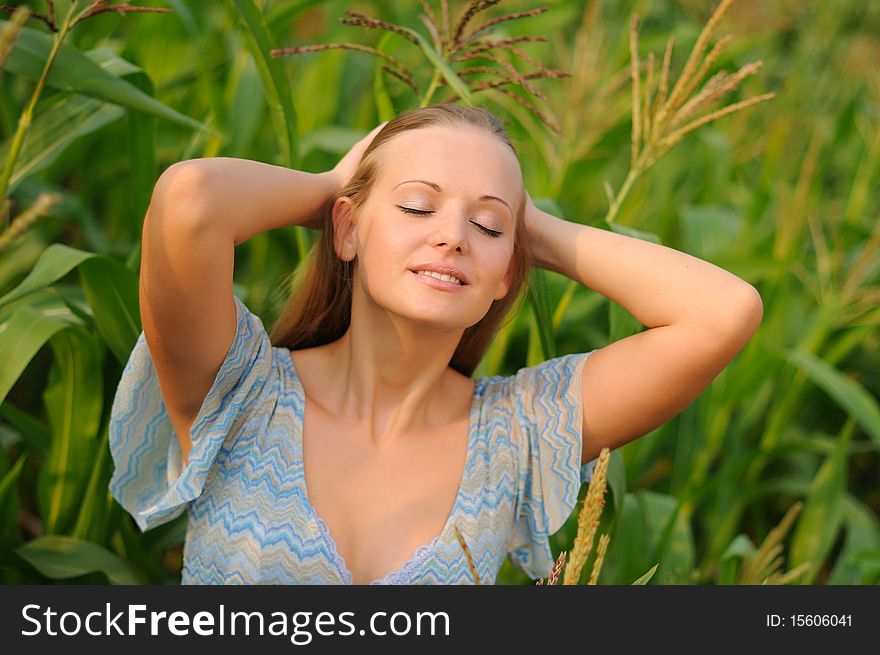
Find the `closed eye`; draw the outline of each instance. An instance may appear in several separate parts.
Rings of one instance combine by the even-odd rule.
[[[416,209],[398,205],[396,205],[399,209],[405,213],[409,213],[419,215],[433,214],[433,211]],[[496,238],[501,236],[503,232],[492,230],[472,221],[470,222],[490,237]]]

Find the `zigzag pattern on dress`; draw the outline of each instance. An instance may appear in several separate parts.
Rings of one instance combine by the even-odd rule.
[[[190,430],[193,444],[189,465],[184,468],[178,442],[165,407],[144,333],[140,335],[123,372],[112,407],[109,429],[110,448],[115,467],[109,490],[144,532],[188,513],[181,583],[186,584],[350,584],[352,578],[325,524],[309,503],[303,468],[302,436],[305,396],[288,349],[272,346],[262,321],[235,295],[237,325],[232,344]],[[452,526],[457,525],[468,545],[482,584],[493,584],[506,556],[533,578],[548,576],[554,561],[547,538],[563,525],[576,505],[580,484],[589,480],[595,460],[580,466],[582,413],[581,390],[583,363],[592,351],[558,357],[518,371],[514,375],[478,378],[473,395],[465,469],[453,508],[441,533],[415,550],[410,560],[370,584],[474,584],[474,579]]]

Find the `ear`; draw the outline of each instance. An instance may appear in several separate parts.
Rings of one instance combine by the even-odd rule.
[[[509,290],[514,270],[514,257],[511,255],[507,270],[503,278],[498,290],[494,296],[494,300],[500,300],[504,298]]]
[[[356,211],[351,199],[346,196],[341,196],[335,202],[331,213],[334,229],[334,247],[338,257],[344,261],[352,261],[356,256],[356,232],[355,227]]]

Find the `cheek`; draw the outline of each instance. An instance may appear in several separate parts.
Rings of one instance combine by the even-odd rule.
[[[409,257],[419,245],[419,236],[415,231],[407,229],[392,217],[386,217],[363,224],[358,232],[358,254],[365,264],[379,274],[404,265],[408,262]]]
[[[511,243],[502,243],[498,244],[493,244],[486,249],[483,261],[490,262],[485,268],[486,275],[492,279],[500,281],[505,275],[512,260],[513,249]]]

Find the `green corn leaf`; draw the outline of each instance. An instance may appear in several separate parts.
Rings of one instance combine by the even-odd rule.
[[[92,133],[123,117],[125,112],[122,108],[85,97],[73,95],[65,97],[37,116],[32,123],[10,179],[10,190],[14,189],[23,179],[44,169],[55,161],[60,154],[71,144],[82,137]],[[0,161],[7,160],[12,138],[0,145]]]
[[[109,454],[109,436],[108,427],[105,423],[100,442],[97,448],[96,459],[91,471],[85,491],[79,504],[79,509],[72,535],[76,538],[101,544],[106,542],[108,534],[107,517],[108,506],[106,501],[110,476],[110,471],[108,466]]]
[[[112,75],[71,45],[63,44],[46,80],[47,86],[72,92],[139,111],[188,127],[217,135],[215,131],[198,121],[182,114],[151,97],[129,83]],[[35,29],[25,27],[13,46],[6,64],[6,71],[36,81],[40,76],[52,46],[52,37]]]
[[[535,315],[535,321],[534,325],[538,335],[544,360],[556,357],[556,351],[554,333],[550,308],[549,290],[544,271],[538,268],[532,268],[529,289],[532,307]]]
[[[487,377],[501,374],[505,356],[508,350],[512,337],[521,327],[523,316],[522,312],[512,316],[508,315],[500,326],[474,373],[475,377]]]
[[[607,472],[607,482],[612,494],[612,501],[615,515],[619,516],[622,510],[623,499],[627,492],[627,485],[625,464],[623,454],[620,449],[614,449],[610,451]]]
[[[215,121],[219,121],[225,132],[228,124],[226,115],[227,111],[219,87],[215,82],[215,77],[209,70],[207,64],[210,60],[204,45],[204,37],[205,31],[200,29],[190,8],[184,0],[166,0],[173,10],[174,14],[182,24],[190,41],[196,49],[195,64],[199,73],[199,77],[210,105]]]
[[[120,363],[125,364],[141,331],[137,275],[111,258],[80,250],[61,244],[53,244],[44,251],[28,276],[14,289],[0,299],[0,307],[56,282],[78,267],[97,329]],[[5,396],[3,384],[5,377],[0,373],[0,402]],[[4,347],[3,333],[0,331],[0,348]],[[15,375],[20,375],[22,368]]]
[[[634,238],[638,238],[643,240],[662,245],[662,242],[659,236],[653,233],[625,226],[615,222],[609,223],[600,220],[600,227],[614,232],[620,234]]]
[[[50,341],[54,356],[48,384],[43,395],[52,435],[52,441],[48,457],[40,471],[37,488],[37,498],[46,535],[64,533],[73,527],[81,500],[94,465],[99,441],[98,433],[103,405],[103,379],[102,368],[103,352],[98,339],[81,327],[73,326],[56,334]]]
[[[609,304],[609,320],[610,332],[609,341],[614,342],[640,332],[644,329],[644,326],[624,308],[616,302],[611,301]]]
[[[366,135],[365,131],[344,127],[331,125],[313,130],[301,140],[301,148],[304,156],[315,150],[320,150],[339,155],[343,155],[358,141]]]
[[[535,311],[528,311],[527,316],[528,336],[526,358],[526,366],[534,366],[546,360],[544,353],[540,331],[537,322]]]
[[[290,167],[298,166],[297,122],[292,101],[289,83],[280,64],[271,57],[269,53],[272,48],[272,39],[263,16],[251,0],[231,0],[246,29],[244,33],[264,86],[272,120],[281,150],[281,158],[284,164]]]
[[[860,425],[876,443],[880,444],[880,403],[858,382],[809,352],[798,350],[783,350],[790,362],[802,368],[812,381],[825,392]]]
[[[39,538],[25,544],[16,550],[16,553],[44,575],[52,579],[64,579],[99,572],[104,573],[112,584],[139,584],[139,580],[133,574],[125,562],[112,552],[96,544],[61,535],[53,535]]]
[[[756,553],[756,549],[753,543],[746,534],[738,534],[731,542],[722,554],[719,560],[719,571],[716,583],[728,585],[735,584],[738,578],[738,572],[741,568],[741,564],[745,559],[750,558]]]
[[[619,521],[617,524],[614,537],[610,541],[608,552],[606,557],[616,570],[615,579],[620,580],[626,580],[635,579],[650,567],[653,560],[653,549],[649,530],[637,497],[632,492],[624,495]]]
[[[157,179],[158,167],[156,151],[157,129],[157,121],[155,117],[138,112],[128,112],[127,125],[129,170],[128,179],[131,191],[130,204],[130,213],[127,222],[132,233],[139,234],[152,196],[152,192]],[[149,77],[141,72],[132,72],[126,76],[126,80],[150,96],[155,95],[155,88]]]
[[[4,400],[13,386],[34,356],[50,338],[66,328],[70,327],[70,323],[54,318],[50,318],[28,306],[18,308],[0,332],[0,361],[4,362],[0,370],[0,403]]]
[[[795,527],[789,554],[788,571],[806,562],[812,563],[806,579],[807,584],[813,583],[821,565],[833,545],[842,522],[842,503],[845,492],[847,465],[846,453],[852,430],[855,424],[851,418],[846,424],[837,443],[834,453],[823,462],[813,480],[801,515]]]
[[[0,299],[0,307],[42,288],[59,280],[85,260],[96,255],[57,243],[49,246],[42,254],[27,277],[14,289]]]
[[[555,332],[558,329],[570,305],[576,291],[579,285],[575,280],[569,278],[564,292],[558,303],[556,308],[553,313],[552,320],[552,325]]]
[[[269,29],[273,32],[282,28],[290,21],[306,10],[320,4],[326,4],[330,0],[293,0],[274,6],[272,11],[267,16],[266,21]]]
[[[880,523],[869,506],[849,494],[845,494],[842,506],[846,531],[846,538],[827,583],[832,585],[849,584],[877,584],[872,579],[880,574],[880,566],[869,567],[858,558],[861,552],[880,551]]]
[[[385,83],[384,71],[381,62],[378,58],[375,62],[375,66],[373,82],[373,91],[379,124],[380,123],[391,120],[396,114],[393,104]],[[380,40],[376,48],[379,51],[387,54],[386,50],[395,35],[394,33],[386,33]]]
[[[83,284],[94,318],[97,329],[110,349],[121,364],[125,365],[141,331],[137,275],[121,264],[110,258],[96,256],[81,263],[79,269]]]
[[[441,74],[450,86],[460,96],[460,100],[467,106],[473,106],[474,102],[468,87],[465,83],[455,72],[447,62],[420,33],[408,28],[401,26],[403,31],[409,34],[415,38],[420,48],[430,62]]]
[[[5,470],[5,456],[0,461],[4,466],[3,474],[0,480],[0,535],[11,544],[20,540],[18,525],[18,520],[20,509],[20,500],[17,485],[24,464],[29,454],[25,453],[20,456],[9,470]]]
[[[50,431],[44,423],[24,411],[19,409],[9,402],[0,403],[0,418],[14,429],[18,431],[21,436],[21,441],[44,458],[50,447]]]
[[[265,119],[267,110],[266,95],[254,59],[243,51],[237,53],[226,91],[227,97],[232,97],[228,131],[231,139],[225,150],[230,156],[245,157],[253,151],[254,142]]]
[[[674,497],[645,490],[637,494],[646,523],[649,527],[654,545],[654,558],[659,560],[660,577],[658,581],[662,584],[685,584],[694,565],[695,553],[694,541],[690,524],[680,512],[682,503]]]
[[[647,585],[655,573],[660,563],[656,564],[648,571],[633,582],[632,585]]]

